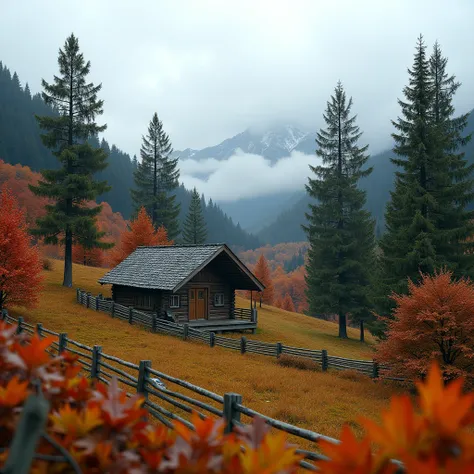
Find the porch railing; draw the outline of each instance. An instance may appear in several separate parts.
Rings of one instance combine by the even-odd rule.
[[[243,320],[247,320],[253,322],[257,322],[257,311],[256,309],[244,308],[235,308],[233,309],[233,313],[232,315],[233,319]]]

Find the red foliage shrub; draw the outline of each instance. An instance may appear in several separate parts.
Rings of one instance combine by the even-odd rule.
[[[392,320],[387,320],[388,326],[387,339],[378,345],[377,360],[390,366],[390,371],[399,376],[404,375],[412,379],[427,374],[431,359],[438,360],[446,380],[463,375],[472,383],[474,370],[474,284],[466,279],[454,281],[451,272],[444,271],[433,276],[423,275],[419,284],[409,282],[409,295],[394,295],[393,298],[397,304]]]
[[[4,185],[0,191],[0,307],[18,305],[28,307],[33,307],[37,304],[42,278],[42,259],[36,246],[31,246],[24,216],[10,190]]]

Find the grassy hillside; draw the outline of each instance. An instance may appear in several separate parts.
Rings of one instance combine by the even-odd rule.
[[[339,373],[326,373],[299,370],[278,365],[274,359],[255,355],[244,355],[218,347],[210,348],[204,345],[148,332],[102,313],[82,307],[75,302],[75,290],[61,287],[62,262],[53,261],[53,271],[45,272],[45,286],[39,307],[34,310],[17,309],[11,312],[17,316],[21,315],[30,323],[42,322],[45,327],[60,332],[67,332],[70,337],[89,345],[100,344],[105,352],[136,363],[142,359],[150,359],[155,368],[222,394],[228,392],[242,393],[245,404],[268,415],[332,436],[337,436],[344,421],[353,423],[358,415],[375,416],[387,403],[395,388],[383,383],[375,383],[365,377]],[[334,354],[364,356],[368,351],[367,346],[361,346],[356,341],[344,343],[335,339],[336,329],[334,325],[278,310],[265,308],[259,313],[261,332],[256,337],[289,341],[295,345],[314,347],[324,347]],[[96,283],[105,270],[74,265],[74,284],[95,294],[102,290],[103,294],[108,293]]]

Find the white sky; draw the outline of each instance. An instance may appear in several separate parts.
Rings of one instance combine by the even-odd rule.
[[[354,101],[354,110],[372,153],[389,146],[392,129],[390,121],[400,113],[397,101],[407,80],[406,70],[412,63],[416,39],[422,32],[430,49],[437,38],[449,59],[448,68],[463,84],[455,98],[459,113],[474,109],[474,62],[472,58],[474,5],[473,0],[372,0],[148,0],[67,0],[0,0],[0,60],[13,71],[17,71],[23,84],[28,81],[33,92],[39,92],[41,77],[50,82],[57,71],[57,52],[72,31],[78,36],[83,54],[92,62],[91,79],[104,85],[101,96],[105,101],[103,120],[109,125],[104,137],[128,153],[138,155],[141,138],[154,112],[162,119],[176,149],[209,147],[250,127],[260,127],[275,120],[300,123],[314,130],[320,127],[325,105],[339,78]],[[226,182],[218,189],[207,184],[208,195],[225,193]]]
[[[348,93],[354,97],[354,112],[359,113],[359,122],[372,146],[379,149],[388,143],[391,130],[390,120],[398,114],[397,100],[407,79],[406,68],[411,65],[416,38],[422,32],[429,46],[438,38],[449,61],[449,69],[464,83],[457,96],[460,112],[474,108],[474,63],[472,59],[474,4],[473,0],[391,0],[346,0],[134,0],[67,0],[0,0],[0,58],[10,69],[18,72],[23,83],[27,81],[34,92],[39,91],[41,77],[49,81],[57,71],[57,52],[72,31],[79,37],[81,49],[92,64],[92,79],[103,84],[102,97],[105,101],[104,121],[108,124],[107,139],[131,154],[138,153],[141,138],[155,110],[163,121],[176,149],[197,148],[213,145],[252,126],[275,120],[296,121],[315,129],[321,125],[321,114],[337,80],[342,79]]]

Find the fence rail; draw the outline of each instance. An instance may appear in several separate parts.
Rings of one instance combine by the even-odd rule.
[[[116,377],[122,389],[130,396],[136,392],[145,395],[145,405],[150,415],[172,429],[172,420],[179,420],[192,429],[194,429],[188,417],[193,411],[198,413],[201,418],[217,417],[225,419],[225,431],[229,432],[236,426],[242,425],[241,415],[248,418],[261,417],[275,429],[286,432],[295,437],[316,443],[322,439],[335,443],[340,441],[309,430],[274,419],[243,405],[242,396],[234,393],[227,393],[222,396],[213,392],[152,368],[151,361],[143,360],[137,365],[103,352],[101,347],[96,345],[92,347],[69,338],[67,334],[54,332],[44,328],[40,323],[34,326],[25,322],[21,317],[14,319],[5,310],[1,318],[10,324],[17,324],[17,332],[37,333],[41,338],[47,334],[58,338],[53,343],[54,349],[50,352],[53,356],[68,352],[77,355],[83,373],[93,379],[99,380],[108,385],[113,377]],[[306,459],[300,464],[305,469],[316,470],[312,462],[322,457],[317,451],[301,450]],[[230,344],[241,343],[237,340],[230,339],[218,336],[218,341],[226,340]]]
[[[94,296],[77,288],[77,301],[84,306],[111,314],[112,317],[122,319],[131,324],[136,324],[146,327],[153,332],[175,336],[180,338],[204,343],[212,347],[217,346],[239,351],[243,354],[248,353],[271,357],[279,358],[284,355],[311,360],[325,372],[329,369],[340,370],[352,370],[377,380],[382,377],[391,380],[404,381],[403,378],[385,376],[388,367],[378,365],[377,361],[351,359],[329,355],[326,350],[316,350],[291,346],[278,342],[274,343],[264,342],[248,339],[244,336],[239,339],[230,338],[194,328],[186,324],[182,325],[159,318],[155,315],[146,313],[103,299],[101,295]],[[252,310],[248,308],[235,308],[235,314],[238,319],[252,319]]]

